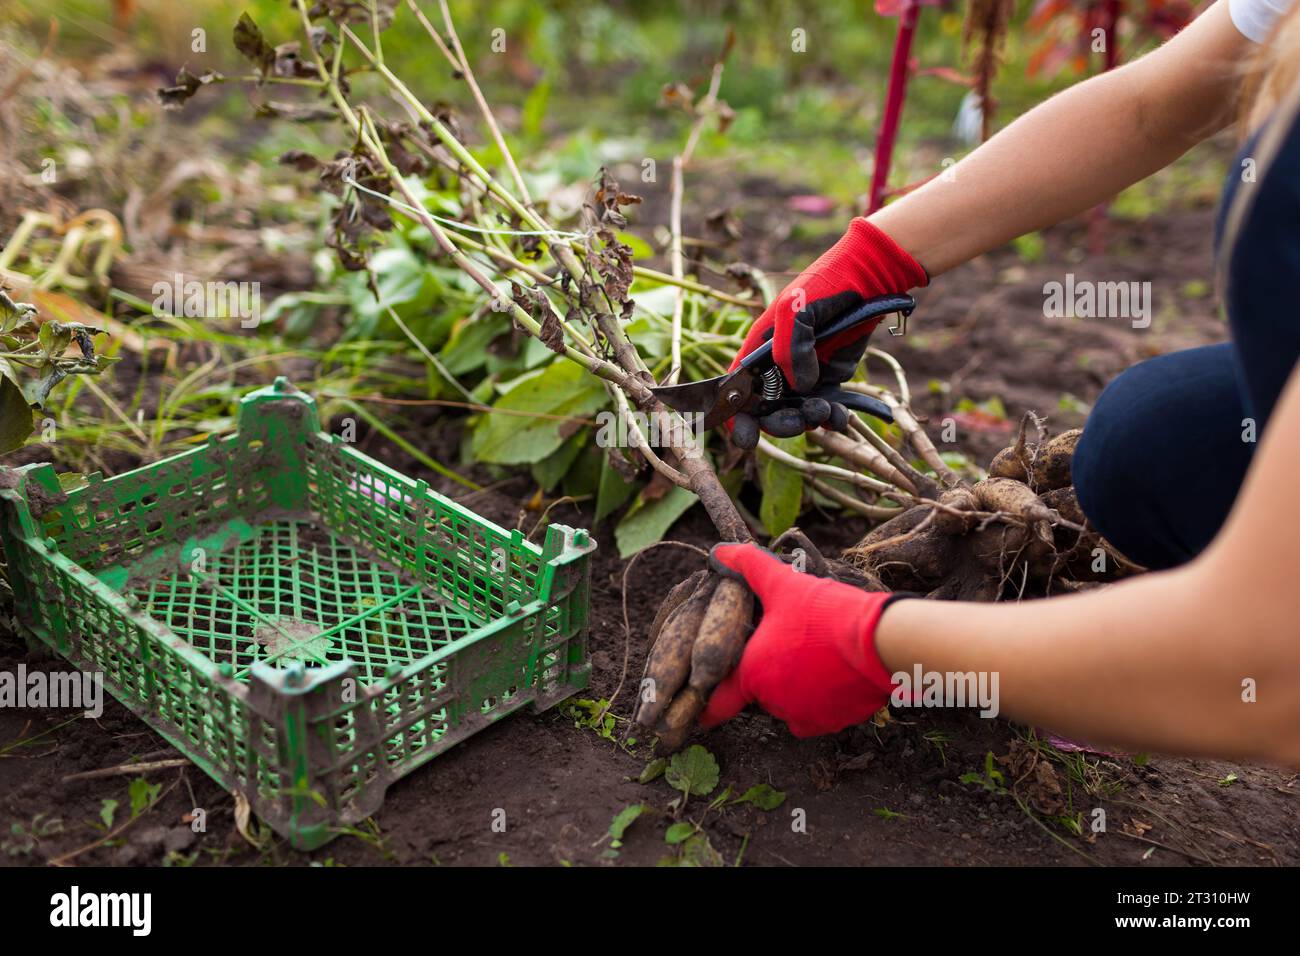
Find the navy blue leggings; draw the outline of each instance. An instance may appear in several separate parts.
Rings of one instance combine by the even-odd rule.
[[[1256,182],[1241,182],[1241,159],[1269,151],[1267,126],[1246,144],[1229,174],[1216,231],[1216,247],[1221,242],[1226,212],[1238,190],[1250,201],[1224,265],[1228,284],[1224,295],[1233,342],[1167,354],[1141,363],[1125,371],[1104,390],[1089,417],[1074,458],[1073,471],[1079,502],[1092,524],[1126,556],[1151,568],[1173,567],[1195,557],[1215,536],[1233,505],[1257,444],[1247,439],[1261,436],[1274,406],[1300,356],[1300,121],[1276,116],[1270,124],[1286,125],[1279,145]]]

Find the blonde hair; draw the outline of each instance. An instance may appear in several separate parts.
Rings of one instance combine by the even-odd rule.
[[[1268,40],[1253,57],[1243,89],[1240,136],[1244,140],[1268,118],[1274,119],[1259,136],[1252,155],[1259,177],[1268,168],[1294,123],[1300,120],[1300,0],[1294,0],[1291,9],[1282,17]],[[1239,231],[1248,217],[1258,189],[1238,188],[1225,216],[1223,233],[1216,260],[1217,284],[1226,301],[1228,293],[1230,274],[1229,264]]]
[[[1255,128],[1278,106],[1285,101],[1300,79],[1300,0],[1296,0],[1276,25],[1267,42],[1261,45],[1249,64],[1247,77],[1242,90],[1242,137]]]

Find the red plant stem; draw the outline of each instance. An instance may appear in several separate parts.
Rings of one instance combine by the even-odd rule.
[[[1117,28],[1123,6],[1122,0],[1104,0],[1102,11],[1102,28],[1104,32],[1103,71],[1110,71],[1119,65],[1119,55],[1117,45]],[[1089,211],[1087,232],[1090,252],[1095,255],[1105,254],[1107,244],[1105,222],[1109,203],[1103,202]]]
[[[917,0],[907,0],[900,17],[892,59],[885,104],[878,131],[873,172],[867,214],[875,213],[882,206],[885,198],[892,157],[910,71],[909,59],[920,7]]]
[[[1122,12],[1122,0],[1105,0],[1103,8],[1103,28],[1105,36],[1104,65],[1103,70],[1109,71],[1115,68],[1119,63],[1117,44],[1117,25]]]

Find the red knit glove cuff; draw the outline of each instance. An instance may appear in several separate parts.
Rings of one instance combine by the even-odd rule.
[[[875,631],[885,609],[895,601],[912,595],[887,592],[862,592],[860,603],[846,605],[841,588],[833,588],[827,600],[813,599],[805,604],[805,618],[810,633],[834,633],[843,630],[846,618],[850,618],[857,626],[856,639],[850,642],[841,642],[840,650],[849,665],[882,694],[888,695],[892,688],[891,675],[875,648]]]
[[[858,217],[852,220],[839,246],[845,261],[835,263],[834,268],[857,275],[861,291],[866,297],[901,292],[928,285],[929,277],[924,268],[887,234],[864,218]]]

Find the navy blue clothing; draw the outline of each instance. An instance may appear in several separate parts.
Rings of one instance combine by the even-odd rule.
[[[1256,159],[1267,125],[1248,140],[1228,174],[1216,226],[1215,248],[1223,242],[1227,213],[1238,191],[1253,190],[1231,248],[1220,251],[1226,285],[1223,294],[1232,342],[1162,355],[1126,370],[1103,391],[1089,417],[1074,457],[1073,472],[1079,503],[1092,524],[1126,556],[1151,568],[1168,568],[1189,561],[1209,544],[1227,517],[1273,408],[1300,356],[1300,121],[1286,116],[1288,127],[1274,156],[1256,167],[1256,182],[1242,181],[1243,159]],[[1256,442],[1245,441],[1252,421]]]

